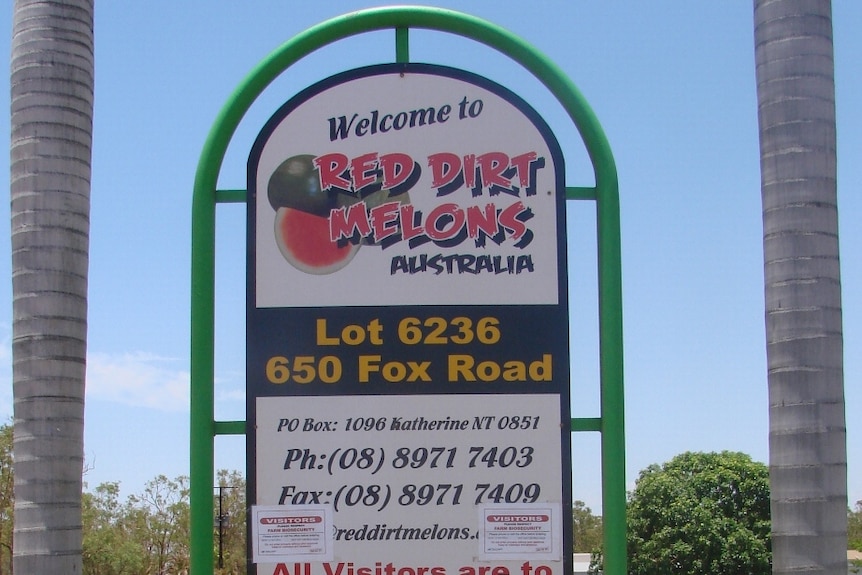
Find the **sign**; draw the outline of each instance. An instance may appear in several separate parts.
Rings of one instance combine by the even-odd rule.
[[[554,524],[561,512],[558,504],[519,508],[515,506],[501,507],[483,507],[480,519],[482,527],[480,534],[483,542],[481,559],[491,560],[503,558],[516,559],[527,556],[552,560],[559,559],[555,551],[560,548],[560,533]]]
[[[392,64],[347,71],[309,87],[286,103],[262,129],[249,158],[247,361],[249,484],[252,513],[314,513],[331,519],[331,555],[326,556],[314,531],[267,531],[259,525],[254,556],[259,574],[326,575],[561,575],[571,563],[571,505],[568,329],[563,168],[561,151],[546,124],[525,102],[498,84],[460,70],[420,64]]]
[[[303,506],[256,506],[252,509],[250,526],[254,563],[277,560],[292,560],[319,561],[332,559],[332,540],[329,535],[332,527],[331,507],[327,506],[307,507]]]

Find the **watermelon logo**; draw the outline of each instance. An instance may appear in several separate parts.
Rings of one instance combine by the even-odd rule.
[[[305,154],[290,157],[279,165],[270,178],[267,189],[267,196],[270,204],[276,212],[274,231],[276,243],[282,255],[292,266],[308,274],[321,275],[331,274],[345,267],[357,253],[361,245],[374,244],[368,237],[358,242],[337,242],[330,239],[329,215],[331,210],[348,206],[364,201],[369,210],[385,202],[389,197],[389,190],[382,188],[381,179],[360,197],[334,191],[322,191],[320,184],[319,170],[314,165],[314,156]],[[399,197],[399,203],[409,203],[409,196],[403,192]]]
[[[276,214],[274,230],[276,243],[283,257],[296,268],[306,273],[318,275],[330,274],[346,266],[356,254],[360,246],[349,243],[341,245],[329,239],[329,212],[339,204],[336,195],[321,190],[318,171],[313,164],[314,155],[298,155],[287,159],[276,169],[270,178],[267,190],[268,199]]]

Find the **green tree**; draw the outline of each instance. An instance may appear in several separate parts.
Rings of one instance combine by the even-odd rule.
[[[147,556],[146,573],[162,575],[178,575],[187,572],[189,564],[189,550],[188,546],[190,521],[188,477],[182,476],[170,481],[165,475],[160,475],[147,483],[142,493],[137,496],[130,496],[129,503],[136,508],[135,525],[137,536],[144,548]]]
[[[702,575],[770,575],[771,565],[768,468],[745,454],[725,451],[720,453],[683,453],[661,466],[653,464],[641,472],[628,502],[628,554],[630,575]]]
[[[13,485],[14,485],[12,452],[13,436],[13,426],[5,424],[0,427],[0,575],[12,574],[12,562],[13,512],[14,508]]]
[[[14,571],[22,575],[81,573],[82,566],[81,496],[82,492],[84,396],[87,323],[87,288],[94,68],[93,0],[15,0],[11,49],[11,236],[13,300],[14,492]]]
[[[827,0],[754,0],[754,32],[760,144],[769,411],[770,471],[775,574],[805,573],[842,575],[846,573],[846,518],[847,500],[842,318],[838,228],[835,107],[831,1]]]
[[[141,573],[146,561],[145,549],[136,538],[136,510],[128,504],[120,504],[119,499],[119,484],[115,482],[99,484],[92,493],[84,493],[82,503],[83,533],[83,575],[135,575]]]
[[[142,493],[130,496],[121,504],[119,484],[115,482],[104,483],[83,495],[83,575],[186,575],[189,565],[189,549],[188,544],[190,521],[188,479],[184,475],[171,481],[162,474],[146,484]],[[223,567],[215,571],[216,575],[246,575],[246,521],[245,480],[237,471],[219,470],[218,481],[222,488],[222,514],[224,519],[222,537]],[[214,538],[214,550],[218,551],[218,539]]]
[[[856,502],[855,510],[848,509],[848,549],[854,550],[862,552],[862,500]]]
[[[574,546],[572,550],[576,553],[590,553],[601,550],[603,539],[603,530],[602,517],[593,515],[591,510],[583,501],[575,500],[572,507],[573,533]]]

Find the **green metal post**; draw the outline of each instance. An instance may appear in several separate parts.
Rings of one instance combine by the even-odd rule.
[[[430,7],[383,7],[346,14],[307,29],[275,50],[255,67],[234,91],[217,117],[203,147],[196,174],[192,211],[191,396],[191,510],[190,573],[196,575],[213,573],[213,495],[214,435],[241,432],[241,422],[214,422],[214,316],[215,206],[217,201],[242,202],[242,191],[216,192],[218,174],[229,143],[242,117],[266,86],[299,59],[328,44],[356,34],[384,29],[396,29],[396,62],[409,62],[409,27],[455,33],[475,40],[502,52],[534,74],[561,102],[582,136],[595,171],[596,189],[568,188],[566,192],[569,199],[595,199],[597,203],[599,280],[601,417],[572,421],[573,431],[602,431],[603,508],[605,531],[604,572],[608,575],[626,575],[624,432],[619,202],[617,175],[613,157],[601,127],[580,92],[560,70],[533,47],[501,27],[462,13]]]
[[[212,573],[212,530],[203,527],[204,523],[209,527],[213,516],[212,484],[214,461],[214,316],[215,206],[215,182],[222,157],[208,152],[206,145],[198,169],[192,208],[192,230],[191,329],[190,478],[191,527],[190,532],[190,560],[195,563],[197,573],[204,573],[203,566],[207,564],[207,558],[203,553],[204,548],[209,550],[209,569]]]
[[[613,192],[599,192],[597,202],[599,307],[600,319],[600,360],[602,432],[601,436],[603,499],[604,553],[604,573],[611,575],[626,575],[626,510],[625,487],[625,458],[622,326],[621,247],[619,217],[619,202],[614,172]]]

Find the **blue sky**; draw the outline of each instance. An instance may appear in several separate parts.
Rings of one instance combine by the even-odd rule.
[[[760,191],[751,2],[692,3],[679,0],[626,6],[591,1],[526,3],[477,0],[436,3],[490,20],[521,36],[558,64],[581,90],[605,129],[616,159],[620,179],[625,343],[627,479],[631,488],[639,470],[685,451],[738,450],[767,461],[767,407],[763,306]],[[119,480],[125,493],[134,493],[157,474],[188,474],[188,407],[191,191],[202,144],[217,114],[236,85],[273,49],[310,25],[371,4],[344,0],[301,3],[156,0],[149,2],[100,2],[96,9],[96,106],[92,188],[89,345],[86,436],[87,484]],[[860,78],[862,3],[837,0],[834,8],[846,393],[850,501],[862,500],[862,430],[855,415],[862,411],[862,288],[861,233],[857,223],[862,215],[862,123]],[[245,214],[242,205],[219,206],[217,229],[217,418],[227,420],[244,419]],[[590,185],[592,176],[578,137],[559,106],[534,78],[500,55],[473,42],[440,33],[413,32],[410,58],[472,70],[508,87],[532,104],[554,129],[566,156],[568,185]],[[394,35],[387,31],[349,39],[311,55],[282,75],[254,104],[237,131],[220,175],[220,188],[245,188],[245,162],[256,134],[276,108],[302,88],[339,71],[394,59]],[[594,205],[569,202],[569,228],[573,415],[598,416]],[[600,509],[598,435],[574,435],[574,497]],[[11,416],[11,281],[0,282],[0,418]],[[216,441],[216,467],[244,469],[244,440],[234,436]],[[11,8],[0,13],[0,29],[11,30]],[[0,249],[9,254],[8,223],[4,223]],[[10,258],[0,258],[0,274],[10,277]],[[8,222],[8,202],[2,204],[2,221]],[[8,95],[8,73],[0,75]],[[8,135],[8,114],[0,122]],[[0,161],[8,174],[8,153]]]

